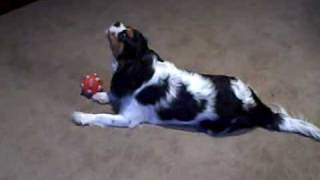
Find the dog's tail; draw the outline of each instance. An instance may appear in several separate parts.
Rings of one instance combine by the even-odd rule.
[[[274,112],[270,119],[269,123],[265,124],[264,128],[281,132],[285,132],[298,134],[307,137],[311,138],[320,142],[320,129],[314,125],[302,119],[295,118],[289,115],[284,111],[282,109],[282,112]]]
[[[253,108],[251,112],[259,126],[269,130],[281,132],[285,132],[298,134],[307,137],[311,138],[320,142],[320,129],[314,125],[308,122],[302,118],[295,118],[289,115],[284,108],[280,107],[279,106],[279,111],[272,110],[272,109],[268,107],[263,103],[260,100],[253,91],[252,91],[254,99],[255,99],[258,104],[257,108]]]

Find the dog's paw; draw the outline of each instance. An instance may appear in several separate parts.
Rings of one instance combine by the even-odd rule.
[[[95,93],[92,97],[92,100],[97,102],[101,104],[105,104],[109,103],[109,98],[107,93],[105,92],[99,92]]]
[[[81,126],[85,126],[90,125],[90,123],[92,120],[93,119],[91,114],[84,113],[80,112],[74,112],[72,115],[72,122],[77,125]]]

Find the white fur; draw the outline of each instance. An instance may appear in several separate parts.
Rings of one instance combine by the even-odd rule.
[[[112,69],[113,73],[117,70],[118,66],[118,62],[117,61],[113,56],[112,61]]]
[[[127,127],[134,127],[139,124],[143,123],[158,124],[190,125],[196,124],[204,118],[213,119],[217,117],[213,107],[216,94],[214,86],[210,81],[195,73],[190,73],[179,69],[169,62],[161,62],[154,59],[153,64],[155,71],[153,77],[139,88],[131,95],[120,99],[120,110],[119,115],[103,114],[90,114],[78,112],[73,114],[73,120],[77,123],[83,125],[96,125],[102,127],[108,126]],[[182,83],[186,85],[188,91],[193,94],[196,100],[205,99],[207,100],[207,108],[196,116],[193,121],[180,121],[175,119],[164,121],[160,120],[156,111],[156,108],[164,107],[168,107],[172,101],[177,95],[177,91],[179,83]],[[169,77],[168,81],[169,83],[169,90],[165,97],[153,106],[150,105],[146,106],[139,103],[134,97],[144,88],[150,85],[157,84],[168,77]],[[107,93],[99,93],[93,96],[93,99],[98,102],[103,103],[109,102],[110,97],[108,97]],[[113,97],[111,93],[111,97]]]
[[[248,110],[253,107],[256,106],[256,102],[254,100],[252,96],[252,93],[246,84],[241,81],[242,80],[236,79],[238,80],[232,80],[231,83],[231,87],[237,98],[241,100],[243,104],[243,108],[247,110]]]
[[[107,28],[106,34],[109,30],[110,33],[115,33],[113,34],[117,37],[119,33],[127,29],[126,28],[121,22],[119,27],[117,27],[113,25],[108,29]]]
[[[101,127],[111,126],[116,127],[132,127],[136,126],[135,122],[134,122],[120,114],[115,115],[111,114],[94,114],[78,112],[74,112],[72,116],[74,122],[81,125],[93,125]]]
[[[292,117],[288,114],[284,108],[280,107],[280,112],[279,112],[282,119],[283,119],[279,125],[279,127],[280,131],[289,132],[305,135],[304,136],[312,137],[317,140],[320,141],[320,129],[312,124],[303,119],[299,119]]]
[[[113,126],[118,127],[125,127],[132,128],[142,123],[146,123],[162,125],[187,125],[193,127],[201,126],[200,120],[209,120],[214,121],[219,118],[216,112],[215,107],[217,91],[213,82],[200,74],[189,72],[176,68],[175,65],[169,62],[162,62],[157,60],[155,55],[153,59],[153,65],[154,73],[151,79],[143,84],[132,93],[119,99],[111,93],[103,92],[96,93],[91,99],[102,104],[112,103],[119,114],[94,114],[78,112],[73,113],[72,118],[75,123],[82,125],[93,125],[101,127]],[[176,119],[162,120],[158,117],[158,113],[159,109],[171,108],[173,102],[177,97],[182,84],[185,86],[187,91],[192,94],[193,98],[200,103],[202,100],[206,100],[205,109],[197,114],[192,120],[185,121]],[[265,128],[273,130],[295,133],[314,138],[320,142],[320,129],[311,124],[300,119],[294,118],[288,115],[284,110],[280,109],[280,112],[274,113],[270,122],[272,126],[266,126]],[[159,85],[163,81],[168,81],[168,88],[164,97],[160,97],[159,101],[152,105],[146,105],[140,104],[135,97],[146,87],[152,85]],[[253,108],[257,106],[253,93],[249,87],[239,79],[231,80],[230,87],[236,96],[242,103],[243,109],[249,112]],[[118,27],[112,25],[106,32],[118,37],[119,33],[127,29],[121,22]],[[222,131],[215,132],[208,129],[208,134],[223,135],[229,131],[231,127],[227,127]],[[113,58],[112,63],[113,72],[117,72],[118,64],[117,60]],[[232,125],[237,123],[237,117],[231,121]]]
[[[109,97],[107,93],[108,92],[98,92],[96,93],[92,96],[92,100],[102,104],[106,104],[109,103]]]
[[[169,90],[165,97],[155,104],[155,107],[150,108],[150,110],[155,111],[155,108],[165,107],[169,107],[172,101],[177,95],[177,91],[181,82],[186,85],[189,92],[194,95],[195,100],[206,99],[208,102],[207,109],[203,112],[198,114],[192,121],[181,121],[177,120],[161,121],[157,116],[157,112],[150,113],[148,114],[152,114],[152,117],[144,121],[148,123],[159,124],[167,123],[165,124],[171,124],[192,125],[198,123],[200,119],[206,118],[215,119],[217,116],[215,112],[213,107],[214,103],[214,99],[216,95],[216,90],[215,92],[214,86],[209,80],[204,78],[198,74],[194,73],[187,72],[183,70],[178,69],[175,65],[167,61],[163,62],[158,61],[154,58],[153,64],[155,71],[153,77],[149,81],[145,83],[138,89],[134,93],[134,95],[138,94],[141,90],[150,85],[157,84],[161,81],[169,77],[168,81],[169,85]]]

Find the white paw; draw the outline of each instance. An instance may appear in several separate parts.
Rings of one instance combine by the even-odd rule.
[[[85,126],[86,125],[90,125],[90,122],[92,122],[94,117],[90,114],[79,112],[74,112],[72,115],[72,121],[77,125]]]
[[[130,121],[129,126],[127,127],[132,128],[134,128],[140,125],[140,122],[136,121]]]
[[[99,103],[104,104],[108,103],[109,102],[109,98],[107,93],[105,92],[98,92],[96,93],[92,96],[92,98],[93,100]]]

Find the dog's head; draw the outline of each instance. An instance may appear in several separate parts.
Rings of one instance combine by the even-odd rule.
[[[118,61],[130,61],[141,60],[147,54],[148,50],[149,50],[147,41],[145,37],[137,30],[129,26],[124,25],[123,23],[117,22],[116,22],[108,28],[106,32],[110,45],[113,55],[117,60]]]

